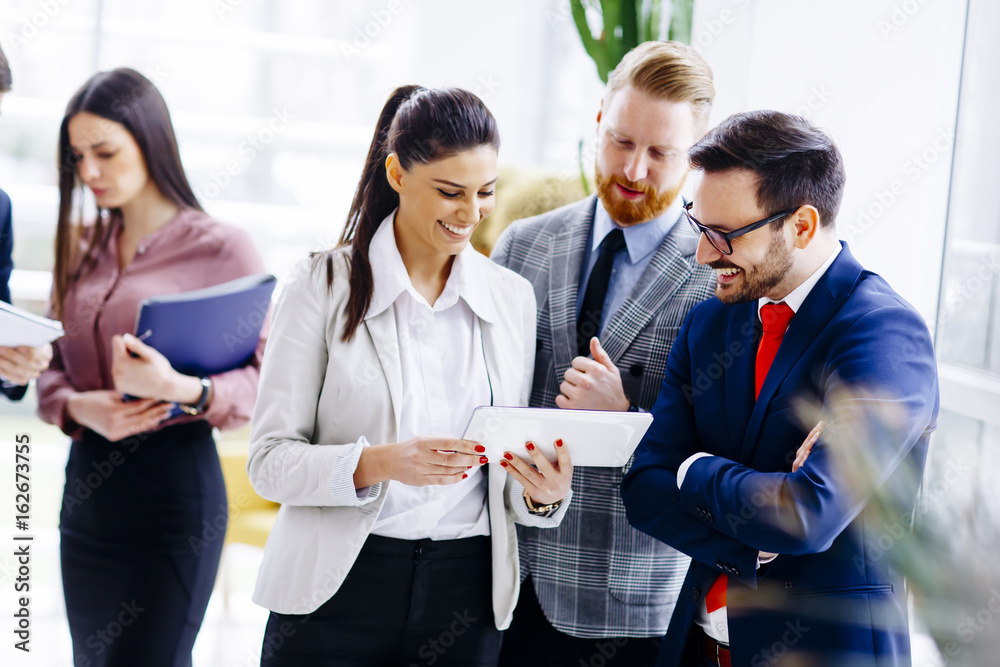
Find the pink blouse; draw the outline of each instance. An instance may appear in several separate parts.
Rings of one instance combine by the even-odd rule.
[[[64,301],[63,325],[66,335],[53,344],[53,357],[50,368],[37,379],[39,416],[75,439],[82,437],[83,427],[72,420],[66,412],[67,399],[76,392],[114,389],[111,373],[111,339],[114,334],[134,333],[140,302],[148,297],[188,291],[215,285],[248,275],[264,273],[263,265],[249,236],[236,227],[216,221],[201,211],[184,210],[172,220],[142,240],[133,259],[123,270],[119,270],[117,237],[121,230],[121,222],[113,223],[107,245],[96,251],[96,262],[69,291]],[[238,428],[249,421],[256,397],[259,372],[269,324],[266,318],[255,355],[245,367],[213,376],[214,396],[206,412],[198,417],[182,416],[164,423],[175,424],[202,418],[222,430]],[[267,317],[267,313],[252,313],[247,318]]]

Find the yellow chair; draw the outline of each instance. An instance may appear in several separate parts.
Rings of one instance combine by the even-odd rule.
[[[276,519],[280,505],[259,496],[254,490],[246,472],[248,456],[248,446],[246,442],[234,441],[223,441],[217,444],[228,498],[229,514],[225,543],[240,543],[263,548]]]
[[[248,456],[248,441],[241,439],[223,439],[218,442],[218,450],[228,498],[228,525],[225,537],[219,576],[224,608],[228,615],[231,586],[226,554],[232,543],[239,543],[263,549],[276,519],[280,505],[259,496],[254,490],[246,472]]]

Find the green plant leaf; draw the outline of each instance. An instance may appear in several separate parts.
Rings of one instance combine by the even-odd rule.
[[[571,15],[586,52],[594,62],[598,70],[598,74],[602,81],[607,82],[607,76],[611,69],[608,65],[609,60],[605,45],[593,36],[587,21],[586,10],[582,0],[570,0]]]
[[[668,39],[690,44],[691,40],[694,0],[673,0],[671,19],[668,34]]]
[[[639,17],[642,22],[640,33],[641,41],[655,41],[661,39],[660,30],[660,25],[662,14],[662,8],[663,0],[650,0],[650,5],[648,13],[644,13]]]
[[[633,0],[622,0],[619,9],[620,14],[619,19],[622,31],[621,39],[618,45],[618,62],[626,53],[639,44],[640,39],[638,29],[639,20],[638,15],[642,10],[642,0]]]

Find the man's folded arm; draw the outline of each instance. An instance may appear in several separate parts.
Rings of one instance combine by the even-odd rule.
[[[724,535],[683,510],[677,482],[677,467],[689,456],[700,451],[695,429],[693,412],[682,389],[684,377],[689,377],[689,358],[687,352],[687,333],[693,310],[681,328],[668,361],[664,382],[657,400],[651,411],[654,421],[637,449],[634,461],[622,483],[621,493],[629,522],[638,529],[703,563],[721,570],[720,564],[734,569],[731,575],[752,587],[756,587],[756,562],[758,551],[733,538]]]
[[[823,389],[823,412],[833,420],[824,427],[824,437],[817,442],[804,465],[796,472],[763,473],[718,456],[700,458],[690,463],[681,488],[681,507],[691,517],[713,516],[712,528],[761,551],[794,555],[825,551],[860,512],[876,490],[898,471],[918,441],[923,438],[937,408],[937,386],[933,352],[926,327],[911,310],[894,308],[892,314],[874,311],[854,324],[841,338],[827,362],[828,370]],[[864,455],[863,465],[875,469],[866,484],[844,477],[841,464]],[[842,447],[842,458],[836,461],[829,447]],[[870,318],[879,320],[879,327],[871,326]]]

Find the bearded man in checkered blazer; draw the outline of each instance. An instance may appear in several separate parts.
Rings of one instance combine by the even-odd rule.
[[[714,294],[714,271],[695,262],[697,235],[683,220],[681,189],[688,171],[687,150],[705,134],[714,93],[711,68],[691,47],[675,42],[646,42],[627,54],[610,76],[597,118],[598,143],[595,170],[598,195],[542,215],[514,222],[498,240],[492,259],[532,281],[538,303],[537,352],[531,406],[550,408],[649,411],[658,395],[671,345],[689,309]],[[559,529],[518,528],[521,570],[525,578],[510,630],[504,636],[501,666],[653,665],[690,563],[687,557],[629,526],[618,490],[626,468],[576,468],[573,482],[574,500]]]

